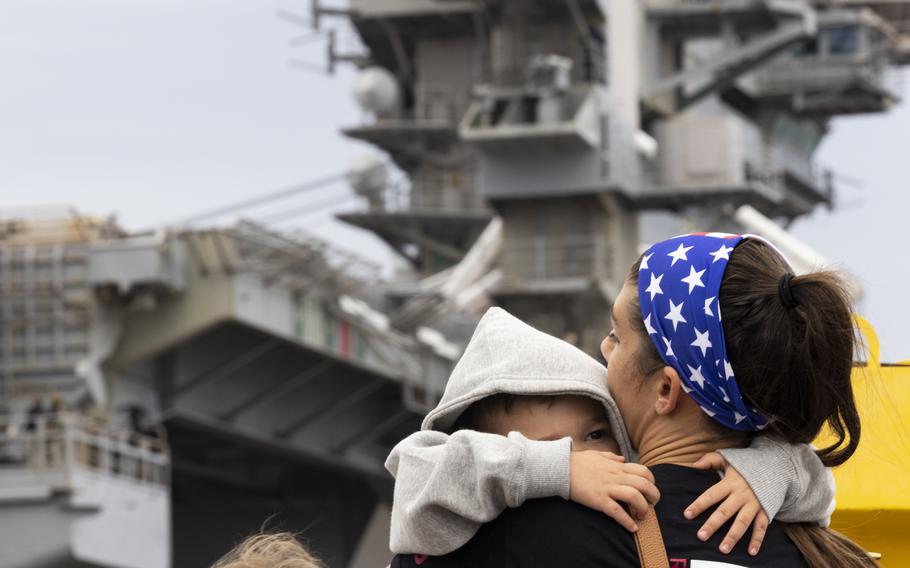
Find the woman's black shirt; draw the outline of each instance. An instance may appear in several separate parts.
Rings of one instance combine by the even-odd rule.
[[[530,500],[519,508],[506,510],[495,520],[483,526],[471,541],[453,553],[438,557],[427,557],[416,555],[397,555],[392,562],[392,568],[482,567],[499,568],[551,566],[638,568],[640,564],[632,535],[604,514],[560,498]],[[747,555],[748,532],[729,555],[720,554],[718,548],[730,524],[723,527],[707,542],[700,542],[695,535],[712,510],[691,521],[683,517],[684,509],[717,480],[717,473],[673,465],[658,465],[651,468],[662,496],[656,510],[672,568],[728,568],[752,566],[772,566],[776,568],[805,568],[806,564],[797,549],[785,535],[780,524],[772,522],[759,555],[754,557]]]

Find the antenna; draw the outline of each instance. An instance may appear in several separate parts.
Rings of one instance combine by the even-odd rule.
[[[347,180],[349,172],[343,172],[308,181],[288,188],[247,199],[195,214],[181,220],[177,224],[187,226],[206,220],[219,217],[233,213],[238,213],[244,210],[264,204],[322,188],[338,182]]]
[[[327,57],[328,61],[328,74],[334,74],[337,63],[351,63],[358,67],[364,67],[368,65],[370,61],[370,55],[353,53],[340,53],[337,49],[337,37],[336,30],[333,29],[328,31]]]
[[[323,39],[323,34],[319,32],[316,32],[311,34],[298,36],[288,40],[288,45],[291,47],[297,47],[311,43],[315,41]]]
[[[327,37],[328,41],[326,50],[327,58],[327,65],[325,69],[316,64],[292,58],[287,62],[292,67],[310,72],[334,74],[337,64],[342,63],[352,63],[358,67],[364,67],[368,65],[370,59],[368,55],[355,53],[341,53],[338,49],[337,30],[331,29],[325,32],[321,30],[322,16],[333,16],[350,17],[351,11],[341,8],[333,8],[322,6],[318,0],[312,0],[310,18],[285,9],[279,9],[275,12],[277,17],[295,25],[310,28],[311,33],[292,38],[288,41],[289,47],[298,47]]]
[[[296,13],[283,9],[279,9],[275,11],[277,17],[295,25],[311,28],[315,31],[318,31],[318,27],[315,25],[314,21]]]
[[[311,0],[311,21],[315,30],[319,29],[322,17],[325,16],[350,17],[352,14],[351,10],[337,7],[328,7],[322,6],[319,0]]]

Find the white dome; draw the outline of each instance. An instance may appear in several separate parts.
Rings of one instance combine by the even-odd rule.
[[[387,70],[381,67],[372,66],[361,70],[355,79],[353,93],[356,100],[363,109],[380,115],[389,113],[395,109],[399,100],[399,86],[395,77]]]
[[[356,193],[363,196],[374,195],[382,191],[387,186],[389,175],[387,165],[383,159],[373,154],[365,154],[356,157],[350,162],[347,175],[347,181]]]

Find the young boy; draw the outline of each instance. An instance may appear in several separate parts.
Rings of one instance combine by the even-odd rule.
[[[639,516],[660,497],[649,469],[631,462],[636,458],[618,410],[606,387],[606,368],[574,346],[539,331],[498,308],[491,308],[482,318],[463,355],[453,371],[439,405],[424,418],[422,428],[395,446],[385,464],[396,480],[392,513],[390,547],[392,552],[439,555],[455,550],[470,540],[482,524],[496,518],[506,507],[519,507],[527,499],[559,496],[607,513],[630,531],[638,530],[632,515]],[[826,521],[833,509],[833,478],[808,446],[789,446],[764,440],[750,448],[721,451],[728,463],[721,494],[739,493],[739,508],[743,508],[743,492],[760,504],[770,518],[794,521]],[[632,516],[618,503],[630,505]]]

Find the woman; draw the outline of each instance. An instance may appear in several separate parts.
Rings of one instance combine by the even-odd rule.
[[[746,445],[758,432],[797,444],[812,441],[826,422],[838,436],[838,443],[818,451],[826,465],[842,464],[856,450],[860,426],[850,384],[854,337],[849,300],[837,277],[825,272],[794,278],[783,256],[763,240],[732,235],[704,234],[669,239],[651,247],[634,266],[612,309],[613,330],[601,346],[610,369],[609,384],[643,464],[650,466],[663,497],[656,508],[670,558],[677,567],[712,560],[735,565],[826,566],[871,566],[861,550],[833,532],[813,527],[771,523],[761,554],[752,558],[743,549],[724,556],[716,550],[718,542],[703,542],[692,536],[702,519],[682,517],[678,512],[717,480],[714,474],[689,467],[702,455],[719,449]],[[600,513],[557,499],[544,499],[507,511],[480,531],[470,543],[449,556],[431,559],[433,565],[594,566],[639,566],[632,537],[616,523],[605,521]],[[397,557],[393,565],[405,566],[417,561]],[[698,507],[686,517],[696,517]]]

